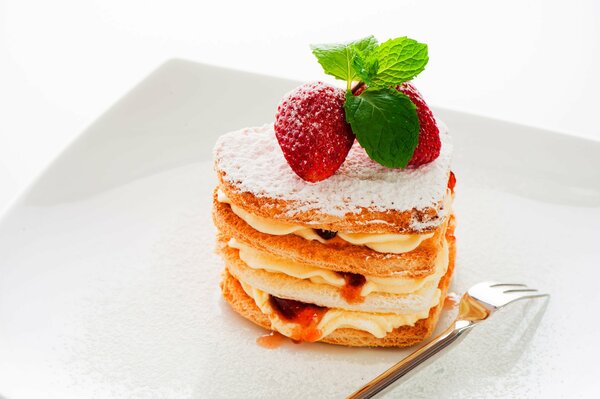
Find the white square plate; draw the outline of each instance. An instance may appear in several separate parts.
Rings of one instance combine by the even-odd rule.
[[[232,312],[220,297],[219,280],[222,264],[213,252],[214,234],[210,216],[211,192],[215,183],[210,152],[217,136],[225,131],[272,121],[278,101],[296,82],[174,60],[163,65],[87,129],[37,180],[0,220],[0,396],[9,399],[34,398],[133,398],[294,397],[343,397],[405,355],[407,350],[356,349],[316,344],[286,344],[276,350],[263,349],[254,342],[262,331]],[[447,110],[438,110],[455,137],[455,170],[458,180],[456,201],[458,256],[454,290],[459,293],[480,280],[524,282],[553,294],[545,314],[537,310],[532,320],[524,319],[528,306],[505,312],[518,316],[512,323],[490,320],[488,326],[394,392],[412,397],[563,397],[580,396],[598,397],[598,321],[600,262],[600,143]],[[447,311],[442,324],[452,316]]]

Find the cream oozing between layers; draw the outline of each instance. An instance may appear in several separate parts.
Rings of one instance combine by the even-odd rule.
[[[365,331],[370,333],[377,338],[382,338],[395,329],[402,326],[410,325],[414,325],[417,321],[429,317],[429,308],[420,312],[411,314],[392,314],[376,313],[353,311],[338,309],[329,309],[325,314],[316,327],[320,332],[320,339],[327,336],[337,329],[344,328],[348,328]],[[295,323],[285,321],[280,318],[271,306],[269,302],[269,294],[240,281],[242,287],[248,296],[252,298],[263,314],[267,315],[273,328],[282,334],[288,336],[293,336],[295,327]],[[431,308],[435,306],[440,302],[441,291],[437,289]]]
[[[425,303],[421,306],[405,313],[385,313],[374,311],[363,311],[333,307],[329,308],[316,327],[320,332],[322,338],[341,328],[350,328],[368,332],[378,338],[382,338],[393,330],[401,326],[414,325],[417,321],[428,317],[431,308],[438,305],[440,300],[441,290],[436,288],[430,301]],[[263,270],[273,273],[281,273],[294,278],[307,280],[315,284],[325,284],[337,287],[342,287],[346,280],[334,271],[323,269],[275,256],[258,250],[231,238],[228,244],[230,247],[238,249],[240,259],[253,270]],[[442,247],[436,259],[433,274],[421,279],[402,277],[383,277],[365,276],[366,282],[362,289],[361,295],[365,297],[373,293],[381,293],[399,295],[398,299],[402,301],[402,295],[417,293],[427,285],[438,286],[440,280],[447,271],[449,260],[448,244],[444,238]],[[274,329],[287,336],[292,336],[297,324],[282,319],[271,306],[269,299],[270,294],[268,287],[257,288],[238,275],[238,279],[244,290],[254,301],[258,307],[269,319]],[[309,301],[320,306],[326,305],[317,301]]]
[[[434,233],[418,234],[363,233],[351,233],[337,232],[337,236],[346,241],[354,245],[363,245],[378,252],[399,254],[409,252],[415,249],[425,240],[433,237]],[[222,203],[226,203],[230,205],[232,212],[242,219],[249,225],[256,230],[263,233],[273,235],[283,235],[294,234],[302,237],[308,240],[316,240],[322,243],[328,242],[317,234],[313,229],[291,224],[276,221],[252,214],[231,203],[229,199],[223,191],[219,189],[217,195],[217,200]]]
[[[331,270],[317,267],[267,253],[256,249],[232,238],[228,243],[230,247],[238,249],[240,259],[252,269],[284,274],[291,277],[309,281],[316,284],[324,284],[336,287],[342,287],[347,283],[343,276]],[[449,252],[447,243],[444,238],[442,247],[434,262],[433,273],[423,278],[413,278],[402,276],[381,277],[364,275],[366,281],[361,290],[360,295],[366,296],[374,292],[393,294],[407,294],[416,292],[428,285],[438,285],[440,279],[446,273],[449,260]]]
[[[341,328],[349,328],[368,332],[377,338],[382,338],[398,327],[414,325],[417,321],[428,317],[430,309],[439,304],[441,292],[440,288],[435,288],[430,301],[406,313],[380,313],[376,311],[367,311],[344,309],[336,307],[329,308],[316,327],[320,332],[322,338]],[[345,278],[334,271],[313,266],[270,254],[252,247],[232,238],[227,245],[237,250],[240,258],[250,269],[283,274],[290,277],[308,281],[315,284],[324,284],[342,289],[346,282]],[[430,286],[437,287],[448,267],[449,255],[447,240],[442,239],[442,246],[435,260],[433,273],[423,278],[412,278],[400,275],[386,277],[364,276],[366,281],[359,294],[364,297],[374,293],[398,296],[416,294]],[[435,233],[419,234],[353,233],[337,232],[337,236],[354,245],[364,245],[378,252],[391,253],[403,253],[412,251],[425,240],[432,237]],[[229,204],[233,213],[257,231],[272,235],[280,235],[294,234],[309,240],[316,240],[322,243],[328,243],[311,228],[276,221],[252,214],[231,203],[223,191],[219,189],[217,193],[217,201]],[[287,336],[292,336],[297,324],[282,319],[269,303],[269,284],[259,289],[238,276],[238,280],[247,295],[253,299],[257,306],[270,320],[272,328]]]

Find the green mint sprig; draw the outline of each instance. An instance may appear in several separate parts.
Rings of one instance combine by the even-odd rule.
[[[358,60],[366,59],[378,45],[377,40],[372,36],[371,36],[351,42],[338,44],[323,44],[311,46],[312,51],[323,68],[325,73],[333,76],[341,80],[346,80],[347,84],[347,90],[350,90],[352,82],[358,80],[360,70],[353,64]]]
[[[406,37],[391,39],[380,44],[372,35],[352,42],[337,44],[323,44],[311,46],[312,51],[323,68],[325,73],[346,81],[346,100],[344,105],[347,121],[351,126],[359,143],[373,160],[387,167],[396,168],[405,168],[412,157],[417,144],[420,126],[415,106],[407,96],[394,88],[399,85],[412,79],[423,71],[428,61],[428,52],[427,45]],[[352,92],[352,83],[367,84],[367,89],[356,95]]]

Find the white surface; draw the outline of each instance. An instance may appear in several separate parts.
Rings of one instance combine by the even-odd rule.
[[[570,2],[551,0],[484,2],[480,1],[412,0],[380,1],[376,5],[362,1],[329,2],[310,0],[302,2],[260,1],[186,1],[58,0],[49,2],[30,0],[0,0],[0,183],[0,207],[22,188],[73,138],[119,97],[165,60],[178,57],[303,80],[321,79],[324,75],[308,50],[308,43],[343,40],[373,34],[382,39],[407,34],[430,44],[431,63],[419,79],[418,86],[432,104],[599,139],[600,130],[596,121],[600,74],[600,4],[593,0]]]
[[[185,62],[167,63],[89,128],[44,174],[0,222],[0,396],[8,399],[61,398],[341,397],[399,359],[405,351],[343,348],[319,344],[287,345],[271,352],[254,344],[260,330],[233,313],[220,299],[218,280],[222,265],[212,252],[214,233],[210,219],[211,192],[214,182],[209,153],[218,133],[234,127],[262,123],[277,103],[281,92],[296,83],[222,70]],[[600,322],[589,310],[600,304],[598,230],[600,222],[600,144],[450,111],[437,110],[452,129],[456,146],[458,259],[454,288],[458,292],[480,280],[524,282],[553,294],[546,313],[531,310],[535,303],[521,304],[476,330],[456,349],[394,392],[404,397],[503,398],[599,397],[600,388],[595,365],[600,353],[597,337]],[[564,163],[554,162],[557,149],[563,152]],[[228,103],[239,112],[232,115],[222,104]],[[533,153],[528,150],[535,144],[541,149]],[[511,145],[519,137],[522,147]]]

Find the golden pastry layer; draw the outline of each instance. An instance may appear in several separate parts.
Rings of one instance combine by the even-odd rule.
[[[354,233],[421,233],[435,231],[451,211],[445,204],[453,146],[444,123],[438,123],[441,146],[439,156],[431,162],[416,168],[393,169],[384,167],[371,159],[360,145],[355,142],[339,169],[325,181],[315,184],[304,181],[297,176],[289,166],[281,150],[272,124],[242,129],[222,135],[214,147],[214,165],[220,187],[233,203],[252,214],[290,224],[327,230]]]
[[[216,189],[213,204],[213,220],[221,235],[228,238],[233,238],[242,243],[276,256],[288,258],[295,261],[330,270],[382,277],[394,276],[412,278],[422,278],[434,273],[435,260],[442,247],[444,234],[449,218],[445,218],[444,222],[433,232],[433,236],[423,241],[413,250],[409,252],[396,254],[379,252],[362,245],[356,245],[336,237],[324,243],[314,240],[308,240],[295,234],[279,235],[273,235],[262,233],[253,228],[233,212],[229,204],[218,201]],[[351,225],[349,231],[354,231]]]
[[[437,295],[436,290],[441,276],[434,280],[413,291],[402,293],[370,292],[364,296],[360,289],[353,298],[348,298],[344,296],[345,285],[337,286],[326,283],[316,283],[308,279],[300,279],[281,272],[272,272],[261,269],[253,269],[240,259],[238,250],[225,245],[220,249],[229,272],[238,280],[247,284],[252,287],[269,293],[278,297],[316,304],[320,306],[356,311],[379,313],[393,313],[400,314],[417,313],[428,310]],[[442,256],[444,263],[444,274],[448,263],[447,252]]]
[[[378,211],[363,207],[359,213],[348,213],[343,216],[332,215],[312,210],[302,211],[300,203],[264,196],[259,197],[249,192],[242,192],[238,190],[235,184],[226,179],[226,173],[217,168],[217,175],[219,179],[219,187],[231,201],[241,208],[257,216],[306,227],[335,231],[342,231],[358,233],[425,233],[435,231],[439,224],[449,213],[446,201],[441,200],[431,207],[401,211],[396,210]],[[423,226],[416,230],[415,225]]]
[[[434,232],[417,234],[415,233],[357,233],[338,231],[336,235],[337,240],[356,245],[363,245],[378,252],[399,254],[412,251],[416,248],[424,241],[432,237]],[[266,234],[279,236],[293,234],[308,240],[314,240],[324,243],[329,243],[331,238],[325,238],[318,234],[314,228],[310,228],[300,225],[291,224],[255,215],[243,209],[231,202],[227,196],[221,190],[217,190],[217,199],[219,202],[229,204],[233,212],[254,229],[258,231]]]
[[[324,284],[332,287],[343,288],[346,284],[346,278],[341,274],[332,270],[319,268],[314,266],[266,253],[239,242],[231,238],[227,243],[221,245],[237,249],[239,258],[245,264],[245,268],[249,268],[259,271],[283,274],[287,277],[299,279],[318,284]],[[449,252],[446,241],[435,262],[435,272],[423,278],[411,278],[398,276],[380,277],[364,275],[364,284],[359,292],[362,297],[372,293],[405,294],[416,292],[437,284],[442,275],[444,275],[447,269]]]

